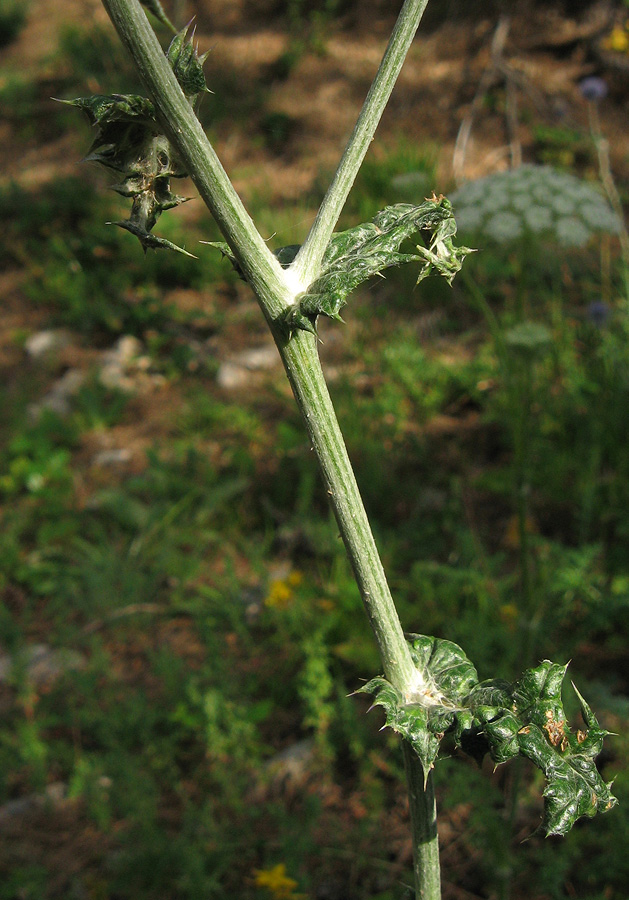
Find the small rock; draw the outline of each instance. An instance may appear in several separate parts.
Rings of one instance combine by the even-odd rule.
[[[105,352],[104,357],[106,361],[116,362],[120,365],[127,365],[132,362],[135,358],[141,355],[143,347],[139,339],[131,335],[122,335],[116,342],[112,348]]]
[[[132,335],[124,335],[118,339],[114,345],[102,354],[102,365],[99,375],[100,382],[107,388],[131,392],[135,390],[135,383],[129,372],[130,368],[141,354],[143,348],[141,342]]]
[[[53,329],[36,332],[29,336],[24,345],[25,351],[30,358],[37,361],[48,359],[70,344],[70,336],[66,331]]]
[[[243,368],[229,362],[225,362],[220,365],[216,378],[217,382],[220,387],[228,390],[232,390],[244,386],[247,382],[249,377],[247,371]]]
[[[0,824],[9,820],[20,817],[34,810],[40,809],[49,804],[53,806],[58,806],[66,799],[67,793],[67,785],[62,782],[56,782],[47,786],[43,794],[31,794],[8,802],[0,806]]]
[[[43,410],[49,410],[61,416],[69,415],[71,408],[70,400],[79,390],[85,379],[85,374],[77,369],[69,369],[62,377],[55,382],[39,403],[29,404],[28,413],[32,420],[36,420],[41,414]]]
[[[26,648],[24,652],[25,673],[28,680],[39,688],[45,685],[50,686],[63,672],[82,668],[85,664],[85,658],[77,651],[66,649],[54,649],[44,644],[35,644]],[[11,676],[15,663],[14,659],[10,654],[0,653],[0,683],[7,682]]]
[[[150,356],[144,353],[142,343],[132,335],[124,335],[109,349],[102,354],[102,364],[99,374],[99,380],[107,388],[120,390],[128,393],[145,392],[163,386],[166,382],[165,376],[160,373],[154,373],[150,371],[153,361]]]
[[[114,448],[103,450],[96,454],[93,460],[93,465],[104,468],[109,467],[115,467],[127,464],[132,458],[132,452],[126,448]]]
[[[104,365],[101,369],[99,375],[99,380],[104,387],[111,389],[115,389],[127,392],[132,392],[135,386],[133,379],[126,375],[124,369],[120,364],[111,362]]]
[[[246,350],[221,364],[216,377],[219,386],[228,390],[245,386],[250,381],[250,372],[270,369],[277,365],[280,360],[277,350],[274,345],[267,345]]]
[[[270,759],[266,764],[265,769],[272,777],[275,782],[288,782],[294,785],[304,781],[308,774],[309,768],[314,757],[315,746],[313,738],[306,738],[291,745]]]

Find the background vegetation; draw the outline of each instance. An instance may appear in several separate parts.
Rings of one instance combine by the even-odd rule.
[[[410,879],[411,853],[400,748],[354,689],[379,670],[376,651],[291,398],[250,294],[219,255],[197,244],[219,236],[198,202],[160,220],[157,232],[199,255],[142,254],[130,236],[103,223],[120,218],[120,204],[95,170],[74,165],[90,142],[72,112],[48,98],[140,88],[112,32],[87,1],[43,26],[44,6],[3,2],[0,98],[4,112],[0,194],[2,289],[0,469],[0,900],[182,900],[204,898],[356,900],[401,898]],[[621,802],[607,817],[578,825],[566,840],[532,838],[540,816],[539,782],[526,766],[484,772],[459,759],[442,760],[437,769],[446,898],[625,900],[629,881],[628,683],[629,531],[629,336],[627,270],[617,235],[598,234],[576,251],[549,237],[493,243],[487,234],[468,238],[480,248],[453,289],[431,280],[416,291],[403,271],[368,287],[347,310],[347,326],[322,326],[322,351],[338,411],[405,628],[456,640],[476,663],[481,675],[513,674],[547,656],[571,664],[572,678],[612,732],[602,766]],[[346,99],[350,113],[372,71],[355,49],[387,31],[387,4],[283,2],[199,5],[199,29],[215,47],[206,67],[214,94],[203,107],[204,120],[273,247],[301,240],[340,143],[334,134],[335,84],[322,79],[345,57],[353,66]],[[478,85],[499,11],[491,9],[472,37],[456,5],[434,2],[428,29],[344,213],[344,225],[371,217],[382,205],[455,188],[450,165],[455,134],[474,91],[432,102],[444,89],[435,60]],[[543,99],[565,111],[551,115],[522,90],[519,139],[527,162],[549,164],[598,184],[601,164],[578,84],[581,75],[604,74],[610,93],[598,106],[623,201],[627,185],[626,148],[615,140],[624,95],[627,42],[623,6],[593,31],[587,3],[577,19],[546,11],[543,49],[522,22],[510,53],[534,59],[557,77]],[[505,166],[484,151],[501,144],[509,86],[489,82],[476,116],[477,151],[466,158],[471,178]],[[317,77],[331,95],[327,119],[307,106]],[[426,56],[434,63],[418,101],[416,74]],[[235,35],[230,66],[221,55],[221,36]],[[190,12],[182,2],[172,4],[173,18]]]

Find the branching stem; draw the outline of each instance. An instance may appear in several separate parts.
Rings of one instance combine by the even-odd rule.
[[[160,122],[222,232],[258,300],[271,329],[321,468],[326,487],[361,593],[377,641],[386,678],[403,693],[416,682],[416,672],[391,594],[322,372],[314,335],[298,330],[289,336],[280,322],[281,314],[294,302],[295,294],[318,275],[323,254],[389,97],[428,0],[406,0],[382,62],[338,170],[307,240],[290,271],[283,270],[257,231],[176,80],[138,0],[103,0],[104,6],[135,63],[155,105]],[[418,900],[439,900],[439,865],[432,781],[424,787],[422,766],[416,754],[405,748],[415,843],[419,846],[416,857],[416,884]]]
[[[305,331],[297,331],[288,339],[279,337],[278,344],[291,386],[305,422],[312,445],[320,465],[328,495],[360,589],[365,608],[375,635],[387,679],[404,692],[415,681],[415,669],[391,594],[329,394],[319,360],[315,336]]]

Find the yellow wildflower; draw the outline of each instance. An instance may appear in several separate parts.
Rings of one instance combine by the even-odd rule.
[[[294,891],[298,883],[293,879],[287,876],[286,871],[286,867],[284,863],[280,863],[270,869],[254,870],[255,881],[256,887],[266,889],[275,900],[297,900],[297,896]]]
[[[289,606],[293,597],[293,589],[287,581],[282,579],[277,579],[271,582],[267,595],[264,601],[265,606],[273,608],[284,609]]]
[[[294,590],[299,587],[303,581],[303,573],[295,569],[282,578],[275,578],[270,583],[268,591],[264,601],[264,605],[272,608],[285,609],[290,605],[294,597]]]
[[[629,34],[625,26],[616,25],[605,39],[604,44],[604,48],[620,53],[627,53],[629,50]]]

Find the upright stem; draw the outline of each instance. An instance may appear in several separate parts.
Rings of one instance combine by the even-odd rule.
[[[304,331],[298,331],[288,340],[276,338],[288,377],[319,461],[328,493],[378,646],[386,678],[404,694],[415,681],[417,674],[398,617],[329,394],[320,364],[315,337]],[[413,839],[416,900],[441,900],[439,853],[435,799],[432,772],[424,782],[423,769],[419,757],[408,742],[402,741],[408,787]]]
[[[402,692],[409,690],[415,680],[416,672],[391,594],[329,394],[321,366],[314,335],[304,331],[297,331],[288,340],[280,334],[276,338],[289,380],[321,468],[329,498],[358,583],[365,608],[375,635],[387,679]]]
[[[621,224],[619,236],[625,269],[629,269],[629,234],[625,225],[624,208],[613,177],[610,160],[609,143],[603,134],[596,102],[588,101],[588,108],[590,129],[597,153],[599,166],[599,173],[603,186],[611,205],[618,217]]]
[[[429,773],[425,785],[422,767],[417,765],[417,756],[411,745],[404,741],[403,747],[405,770],[408,784],[409,804],[413,836],[413,852],[416,893],[416,900],[440,900],[441,894],[438,836],[437,829],[437,815],[432,772]]]
[[[367,96],[352,134],[311,229],[291,268],[299,281],[306,286],[318,276],[323,255],[384,111],[420,22],[428,0],[406,0],[400,13],[379,68]]]
[[[374,132],[428,0],[407,0],[403,9],[355,131],[304,250],[289,271],[283,271],[255,228],[176,80],[138,0],[103,0],[104,6],[136,64],[154,102],[160,121],[235,255],[258,300],[271,329],[323,474],[327,490],[380,652],[386,678],[404,694],[416,685],[417,673],[406,642],[322,372],[314,335],[299,330],[289,337],[277,320],[294,301],[297,293],[318,274],[325,248]],[[405,744],[405,763],[408,776],[415,843],[419,843],[415,867],[418,900],[439,900],[439,866],[432,780],[424,788],[423,773],[419,757]]]

